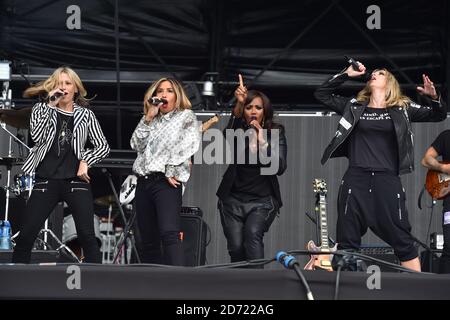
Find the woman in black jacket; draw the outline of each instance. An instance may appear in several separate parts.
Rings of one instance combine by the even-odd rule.
[[[264,251],[263,236],[268,230],[282,204],[277,175],[283,174],[286,169],[287,148],[286,139],[283,126],[273,122],[273,111],[270,101],[263,93],[253,90],[247,91],[240,76],[240,85],[235,92],[237,101],[226,130],[226,136],[235,139],[231,142],[234,147],[234,161],[227,169],[217,192],[219,199],[218,206],[221,216],[221,221],[227,241],[231,262],[259,259],[264,258]],[[240,137],[244,137],[241,144],[235,143]]]
[[[338,196],[337,240],[339,249],[357,250],[360,246],[362,237],[369,228],[378,236],[392,246],[402,265],[413,270],[420,271],[420,265],[417,249],[414,244],[405,203],[405,194],[399,175],[413,171],[413,135],[410,122],[443,121],[447,115],[445,105],[436,92],[433,84],[427,76],[423,75],[424,86],[416,88],[420,93],[430,97],[429,106],[418,105],[402,94],[398,82],[392,74],[385,69],[374,70],[364,89],[359,92],[356,98],[346,98],[333,94],[334,90],[349,78],[363,75],[366,71],[366,67],[358,62],[359,70],[355,71],[351,66],[342,73],[335,75],[319,87],[315,93],[317,99],[342,116],[336,134],[326,149],[322,158],[322,165],[331,157],[346,156],[349,160],[349,167],[342,180]]]

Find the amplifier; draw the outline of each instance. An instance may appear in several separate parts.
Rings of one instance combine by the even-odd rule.
[[[204,265],[206,261],[207,232],[208,226],[202,218],[202,212],[200,208],[196,207],[182,207],[181,212],[181,231],[183,235],[183,246],[185,254],[185,266],[197,266]]]
[[[203,217],[203,213],[201,209],[199,207],[191,206],[183,206],[181,209],[181,214],[183,215],[194,216],[202,218]]]
[[[391,263],[399,265],[400,263],[397,257],[394,253],[393,247],[382,245],[362,245],[360,248],[359,253],[381,260]],[[368,268],[366,266],[375,265],[379,266],[381,271],[388,272],[397,272],[397,270],[378,262],[367,260],[357,262],[361,265],[357,267],[363,271]]]

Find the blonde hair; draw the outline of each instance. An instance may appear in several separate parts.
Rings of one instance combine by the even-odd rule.
[[[372,72],[380,71],[384,71],[386,75],[386,92],[385,97],[386,107],[391,107],[396,106],[407,107],[411,100],[407,96],[403,95],[401,91],[400,86],[394,75],[384,68],[380,68],[382,69],[377,69]],[[358,102],[369,102],[371,94],[371,89],[368,82],[365,87],[358,93],[356,98]]]
[[[48,93],[58,87],[59,83],[59,76],[63,73],[67,75],[75,84],[77,88],[78,92],[74,95],[74,102],[79,105],[84,107],[88,106],[91,99],[86,98],[87,92],[81,80],[75,71],[69,67],[63,66],[56,69],[53,73],[47,80],[41,81],[25,90],[22,96],[27,98],[35,96],[44,94],[48,95]]]
[[[190,109],[192,106],[182,86],[179,81],[173,78],[161,78],[153,83],[147,90],[145,94],[143,103],[144,107],[144,114],[147,114],[148,108],[152,105],[147,101],[155,95],[156,91],[162,82],[167,81],[171,83],[176,97],[175,105],[175,109]]]

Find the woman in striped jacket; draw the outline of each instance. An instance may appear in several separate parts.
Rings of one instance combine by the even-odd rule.
[[[71,69],[67,67],[60,67],[47,79],[27,89],[24,93],[25,98],[43,94],[47,97],[45,102],[38,103],[33,107],[30,122],[30,132],[34,145],[22,168],[25,174],[35,173],[35,184],[27,205],[25,220],[19,234],[13,256],[13,263],[29,263],[32,246],[42,226],[58,202],[65,201],[72,211],[77,232],[86,262],[101,263],[101,254],[95,237],[93,219],[94,212],[93,205],[93,199],[88,172],[89,167],[106,157],[109,152],[109,147],[101,128],[93,112],[86,108],[89,101],[86,97],[87,93],[78,75]],[[90,149],[85,147],[88,138],[94,148]]]

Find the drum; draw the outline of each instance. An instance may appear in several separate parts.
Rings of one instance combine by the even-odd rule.
[[[62,241],[64,244],[75,243],[78,237],[77,234],[74,220],[72,216],[73,215],[69,215],[64,217],[63,224],[62,237]],[[102,237],[100,231],[100,221],[97,215],[94,215],[94,231],[99,247],[102,245]],[[77,245],[79,246],[78,242]]]
[[[15,182],[14,192],[18,195],[24,192],[29,192],[33,187],[35,182],[35,178],[34,173],[32,175],[18,174],[14,176],[14,184]]]

